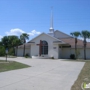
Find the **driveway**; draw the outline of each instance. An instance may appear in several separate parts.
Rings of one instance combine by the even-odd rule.
[[[1,72],[0,75],[0,90],[70,90],[70,89],[74,82],[77,78],[81,70],[84,65],[84,62],[77,62],[67,61],[59,60],[43,59],[27,59],[20,57],[16,58],[8,58],[8,60],[12,60],[20,62],[32,66],[32,67],[21,69],[4,72]],[[4,59],[5,58],[0,58],[0,59]]]

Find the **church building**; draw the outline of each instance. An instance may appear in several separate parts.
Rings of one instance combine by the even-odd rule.
[[[71,54],[75,54],[75,38],[71,37],[71,36],[64,33],[58,30],[54,30],[53,25],[53,16],[51,13],[51,23],[50,27],[49,32],[48,34],[44,33],[42,33],[28,42],[28,43],[25,44],[25,54],[28,54],[30,57],[35,58],[52,58],[52,57],[56,59],[69,59]],[[84,50],[83,41],[79,39],[78,38],[77,46],[78,54],[78,58],[82,58],[83,60],[84,56]],[[18,46],[17,56],[23,56],[23,51],[24,45],[19,45],[21,46]],[[90,43],[88,42],[87,41],[86,54],[86,58],[89,59],[90,59],[90,54],[89,56],[90,50]]]

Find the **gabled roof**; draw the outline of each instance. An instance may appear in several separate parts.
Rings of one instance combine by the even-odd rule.
[[[61,38],[59,39],[67,43],[68,44],[70,44],[72,48],[75,48],[75,38]],[[83,42],[82,40],[78,39],[77,42],[77,48],[83,48],[84,47]],[[90,48],[90,42],[87,42],[87,43],[86,47],[89,48]]]
[[[41,34],[37,36],[28,42],[28,43],[32,41],[42,35],[46,35],[56,40],[57,41],[61,41],[62,43],[66,43],[64,42],[63,41],[52,36],[45,33],[41,33]]]
[[[69,35],[58,30],[54,31],[57,32],[59,32],[69,37],[73,37]],[[66,37],[65,36],[65,38],[66,38]]]
[[[42,35],[46,35],[56,40],[53,42],[59,42],[65,44],[65,42],[52,36],[45,33],[41,33],[41,34],[37,36],[31,40],[27,43],[25,43],[25,47],[28,48],[30,48],[30,45],[36,43],[34,42],[32,41]],[[18,48],[23,48],[24,47],[24,43],[23,45],[18,46]]]

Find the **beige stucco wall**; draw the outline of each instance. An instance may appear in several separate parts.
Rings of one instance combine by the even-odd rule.
[[[25,50],[25,54],[28,54],[30,57],[30,48],[26,48]]]
[[[59,53],[58,57],[59,59],[62,58],[62,49],[60,47],[58,50],[58,55]]]
[[[21,48],[19,48],[17,52],[17,56],[23,56],[23,49]]]
[[[86,49],[86,55],[87,59],[90,59],[90,48]]]
[[[70,58],[71,53],[72,54],[75,54],[75,49],[73,48],[62,48],[62,58],[66,59]],[[78,50],[80,53],[81,54],[77,57],[80,58],[84,58],[83,55],[83,49],[78,49]]]
[[[17,54],[17,56],[23,56],[23,48],[19,48]],[[26,48],[25,50],[25,54],[27,54],[28,53],[30,57],[30,48]]]
[[[79,48],[77,49],[80,54],[79,53],[78,58],[83,59],[84,59],[84,49],[83,48]],[[89,59],[90,59],[90,54],[89,56],[90,50],[90,49],[86,49],[86,58]],[[70,53],[74,53],[75,51],[74,47],[71,51],[73,51]]]
[[[89,59],[90,59],[90,48],[87,48],[86,51],[86,58]],[[84,49],[79,49],[80,53],[79,59],[80,58],[84,58]]]
[[[66,59],[70,58],[71,50],[71,48],[62,48],[61,51],[61,58]]]
[[[61,58],[67,59],[71,57],[70,56],[71,54],[75,54],[75,49],[73,48],[63,48],[62,51],[61,55],[62,54]],[[80,54],[79,54],[78,58],[83,59],[84,59],[84,49],[82,48],[78,48],[80,49],[77,49]],[[86,51],[86,58],[89,59],[90,59],[90,48],[87,48]]]
[[[57,41],[55,39],[47,35],[43,34],[33,40],[32,41],[36,43],[33,45],[31,45],[31,56],[38,55],[39,55],[39,47],[40,46],[36,45],[40,43],[40,40],[44,40],[47,41],[48,45],[48,55],[46,56],[50,57],[54,56],[54,58],[58,58],[58,45],[57,44],[53,44],[53,41]],[[56,47],[56,49],[53,48]]]

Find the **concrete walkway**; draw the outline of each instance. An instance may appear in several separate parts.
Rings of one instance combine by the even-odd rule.
[[[84,62],[76,62],[66,61],[58,60],[42,59],[27,59],[20,57],[16,58],[8,58],[8,60],[12,60],[20,62],[31,66],[33,67],[21,69],[4,72],[1,72],[0,75],[0,90],[70,90],[70,89],[74,82],[77,78],[81,70],[84,65]],[[6,59],[4,58],[0,58],[0,60],[2,59]]]

